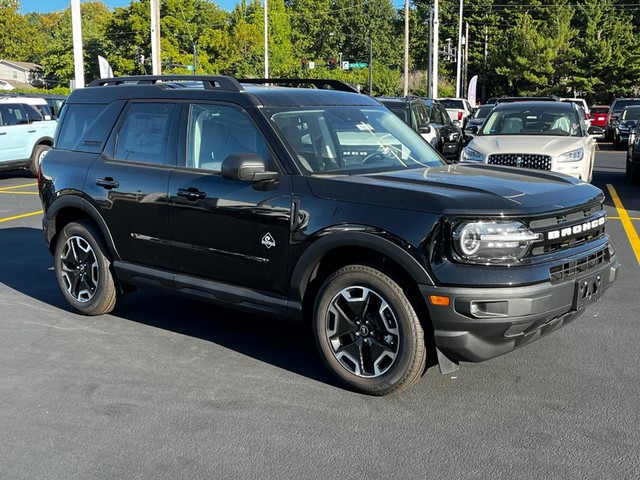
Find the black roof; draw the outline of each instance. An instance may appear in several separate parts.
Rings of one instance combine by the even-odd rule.
[[[509,110],[519,111],[534,108],[542,108],[549,111],[561,111],[574,110],[578,108],[574,103],[570,102],[548,101],[541,100],[537,101],[527,101],[511,102],[499,103],[494,106],[494,110],[498,111]]]
[[[232,77],[224,76],[170,76],[149,76],[121,77],[109,79],[100,79],[93,82],[86,88],[74,90],[69,97],[68,103],[108,103],[120,99],[141,99],[208,100],[229,101],[248,107],[259,105],[268,107],[297,106],[364,105],[380,105],[370,97],[357,93],[345,83],[342,88],[336,81],[321,81],[294,79],[287,83],[308,86],[313,88],[304,88],[264,85],[268,80],[254,79],[241,82]],[[285,80],[275,79],[270,82],[284,84]]]

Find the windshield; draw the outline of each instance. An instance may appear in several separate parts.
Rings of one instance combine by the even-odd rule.
[[[464,109],[464,104],[462,100],[448,99],[439,99],[439,101],[445,108],[450,109]]]
[[[636,120],[640,119],[640,107],[636,107],[638,108],[628,108],[623,111],[621,116],[621,120]]]
[[[496,105],[485,105],[476,109],[472,116],[472,118],[477,119],[481,119],[486,118],[491,111],[494,107]]]
[[[549,108],[545,105],[533,106],[522,106],[518,108],[518,103],[513,103],[511,108],[494,110],[485,122],[481,131],[481,135],[534,135],[557,136],[583,136],[577,112],[573,109],[559,109]]]
[[[293,153],[303,171],[310,173],[366,173],[372,171],[379,171],[438,166],[445,163],[440,156],[410,127],[387,108],[374,106],[330,106],[304,109],[300,107],[265,109],[265,113]]]

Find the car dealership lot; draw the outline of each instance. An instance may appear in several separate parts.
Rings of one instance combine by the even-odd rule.
[[[551,335],[510,354],[479,364],[464,364],[453,375],[442,375],[431,367],[421,382],[404,395],[376,399],[340,389],[321,363],[310,333],[305,328],[148,291],[130,295],[113,315],[87,317],[71,313],[57,288],[52,269],[53,260],[43,244],[35,180],[22,173],[0,173],[0,478],[48,479],[125,478],[342,478],[529,478],[634,479],[640,477],[640,442],[639,273],[640,189],[629,185],[624,175],[624,154],[604,144],[598,153],[594,183],[607,193],[608,227],[622,264],[621,276],[599,303],[591,306],[579,319]]]

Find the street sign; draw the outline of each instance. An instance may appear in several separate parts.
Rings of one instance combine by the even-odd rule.
[[[362,68],[366,68],[368,67],[368,63],[349,63],[349,68],[352,69]]]
[[[195,69],[193,65],[185,65],[184,67],[186,70],[193,71]]]

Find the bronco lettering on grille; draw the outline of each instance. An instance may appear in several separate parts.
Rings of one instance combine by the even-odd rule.
[[[553,240],[568,237],[574,235],[580,234],[599,227],[605,224],[606,220],[606,215],[591,221],[556,230],[551,231],[547,233],[547,240]]]

